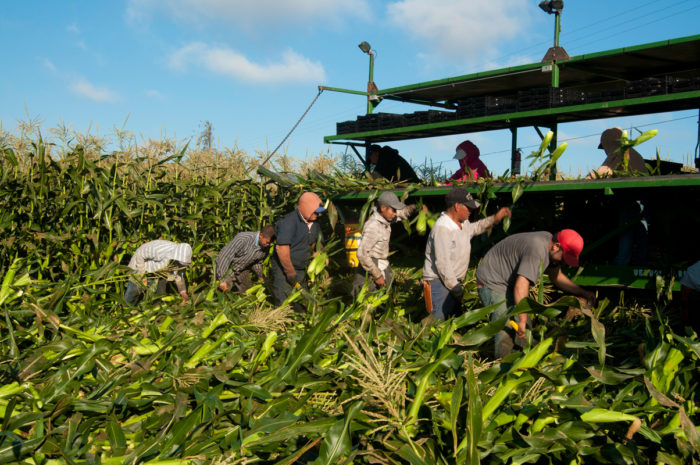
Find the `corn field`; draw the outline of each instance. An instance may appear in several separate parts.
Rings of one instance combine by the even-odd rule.
[[[329,265],[316,268],[307,295],[293,294],[284,307],[271,306],[265,286],[259,283],[243,295],[218,293],[212,270],[216,252],[238,232],[256,229],[290,211],[302,190],[312,188],[324,197],[367,183],[337,175],[313,175],[279,186],[248,172],[234,177],[222,169],[200,170],[183,149],[157,159],[100,153],[77,145],[56,158],[39,139],[23,147],[5,145],[0,156],[0,264],[2,276],[0,291],[0,462],[40,465],[67,464],[457,464],[554,464],[601,463],[628,464],[684,464],[700,462],[699,404],[700,342],[696,335],[673,332],[664,295],[650,308],[601,298],[595,308],[583,308],[574,297],[523,299],[514,313],[530,313],[534,323],[525,349],[500,360],[490,360],[489,342],[506,320],[489,322],[490,308],[479,308],[473,276],[467,283],[467,313],[439,324],[422,319],[423,306],[417,285],[420,269],[400,268],[391,290],[348,297],[350,271],[342,266],[341,239],[334,234],[337,217],[332,204],[324,224]],[[185,304],[175,297],[148,295],[137,308],[123,302],[128,258],[142,242],[159,238],[191,243],[194,263],[186,270],[192,298]],[[305,304],[305,314],[293,312],[292,302]]]

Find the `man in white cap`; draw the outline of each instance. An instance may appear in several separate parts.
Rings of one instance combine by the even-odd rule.
[[[182,269],[190,265],[192,260],[192,247],[186,243],[179,243],[163,240],[154,240],[141,245],[133,255],[128,265],[140,278],[139,281],[144,285],[150,285],[153,279],[158,279],[157,294],[164,294],[166,286],[168,281],[174,281],[181,296],[185,302],[189,299],[184,276],[182,274]],[[139,303],[143,296],[143,286],[136,281],[130,280],[127,285],[124,298],[127,303],[131,305]],[[153,277],[143,277],[150,273]]]
[[[496,214],[471,223],[469,219],[472,211],[478,211],[480,203],[473,198],[466,189],[458,187],[448,192],[445,198],[447,208],[434,224],[426,244],[423,274],[423,284],[426,309],[437,320],[445,319],[460,314],[463,292],[463,282],[470,262],[471,238],[486,232],[505,218],[511,216],[511,210],[506,207],[500,209]]]
[[[482,304],[486,306],[501,303],[491,314],[491,322],[503,318],[512,307],[529,295],[529,289],[540,277],[541,269],[547,274],[551,282],[561,290],[585,298],[592,304],[596,295],[592,292],[584,289],[572,282],[561,270],[562,262],[571,267],[578,267],[580,254],[584,244],[583,239],[575,230],[565,229],[554,235],[546,231],[520,233],[509,236],[499,242],[489,250],[477,268],[476,273],[478,292]],[[517,340],[508,331],[508,325],[495,336],[495,357],[502,358],[511,352],[516,341],[521,343],[526,334],[527,314],[518,314],[517,319]]]
[[[362,236],[357,252],[358,260],[361,266],[357,270],[353,284],[353,295],[357,294],[364,284],[368,274],[371,279],[369,287],[369,292],[390,284],[393,275],[388,261],[391,224],[409,217],[416,212],[416,205],[404,205],[392,191],[385,191],[378,198],[375,210],[363,225]],[[427,206],[423,209],[427,212]]]

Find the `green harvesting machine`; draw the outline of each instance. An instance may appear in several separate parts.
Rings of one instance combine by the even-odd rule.
[[[557,147],[557,128],[559,124],[632,115],[649,114],[700,108],[700,34],[687,37],[571,57],[557,43],[549,49],[542,62],[379,90],[372,80],[374,56],[369,44],[362,50],[370,55],[370,75],[367,93],[323,86],[319,89],[366,95],[368,112],[352,121],[338,122],[336,134],[323,137],[326,143],[348,145],[366,166],[367,150],[371,144],[389,144],[395,141],[509,129],[512,136],[511,178],[463,185],[474,194],[488,200],[485,213],[492,214],[498,207],[512,205],[514,188],[522,193],[513,209],[513,217],[507,233],[500,228],[488,237],[473,244],[475,261],[494,243],[507,234],[538,230],[556,231],[562,228],[573,228],[581,233],[586,243],[574,281],[587,286],[616,286],[655,289],[661,282],[675,290],[684,270],[700,258],[700,178],[695,167],[658,160],[648,160],[651,175],[593,179],[557,180],[556,164],[551,164],[545,181],[533,181],[520,176],[520,154],[517,148],[519,129],[532,127],[543,137],[541,127],[554,133],[550,149]],[[371,191],[348,191],[332,199],[349,231],[358,222],[360,210],[370,196]],[[422,263],[424,238],[398,233],[394,241],[405,253],[396,255],[416,267]],[[434,211],[443,209],[442,198],[451,186],[409,188],[408,201],[422,201]],[[430,109],[403,114],[374,112],[383,99],[422,105]],[[694,160],[696,167],[700,165],[696,146]],[[399,195],[406,189],[396,188]]]

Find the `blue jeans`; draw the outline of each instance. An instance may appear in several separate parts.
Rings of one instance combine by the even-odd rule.
[[[461,303],[450,294],[449,290],[445,287],[440,279],[436,279],[429,281],[433,309],[432,314],[436,320],[444,320],[451,317],[456,316],[461,312]]]
[[[509,309],[513,307],[514,303],[512,292],[502,293],[484,286],[478,289],[478,294],[481,301],[484,306],[494,305],[501,302],[499,306],[490,314],[490,321],[498,320],[508,313]],[[494,354],[496,358],[502,358],[511,353],[515,344],[514,338],[505,329],[500,331],[495,335],[494,342]]]
[[[137,282],[131,279],[130,279],[127,284],[124,297],[125,302],[130,305],[136,305],[142,300],[146,290]],[[166,293],[167,280],[163,279],[158,279],[155,295],[162,295]],[[149,278],[147,281],[147,286],[151,286],[155,278]]]

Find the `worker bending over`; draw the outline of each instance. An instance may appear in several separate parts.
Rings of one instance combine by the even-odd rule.
[[[179,243],[163,240],[155,240],[143,244],[136,250],[128,265],[138,276],[137,280],[129,279],[125,293],[124,300],[131,305],[137,304],[143,297],[145,286],[149,286],[153,281],[157,280],[156,295],[165,294],[168,281],[174,281],[180,294],[185,302],[188,298],[187,287],[182,270],[191,264],[192,256],[192,247],[186,243]]]
[[[219,287],[224,292],[230,290],[235,283],[237,291],[242,293],[251,287],[251,270],[255,273],[262,282],[263,274],[262,263],[268,254],[270,245],[275,233],[274,226],[266,225],[259,231],[247,231],[238,233],[218,254],[215,261],[216,278],[221,281]],[[229,269],[232,270],[224,277]]]
[[[540,270],[544,270],[553,284],[563,291],[585,298],[593,304],[595,294],[580,287],[571,281],[561,270],[561,264],[565,263],[572,267],[578,267],[578,259],[583,247],[583,239],[575,230],[565,229],[553,236],[550,232],[543,231],[514,234],[500,241],[489,250],[477,268],[476,274],[479,297],[484,306],[501,303],[491,314],[491,321],[497,320],[507,314],[508,310],[529,295],[530,287],[540,278]],[[495,335],[495,357],[500,358],[504,357],[512,351],[515,341],[504,329]],[[517,319],[517,341],[521,346],[525,336],[527,321],[527,314],[518,314]]]

